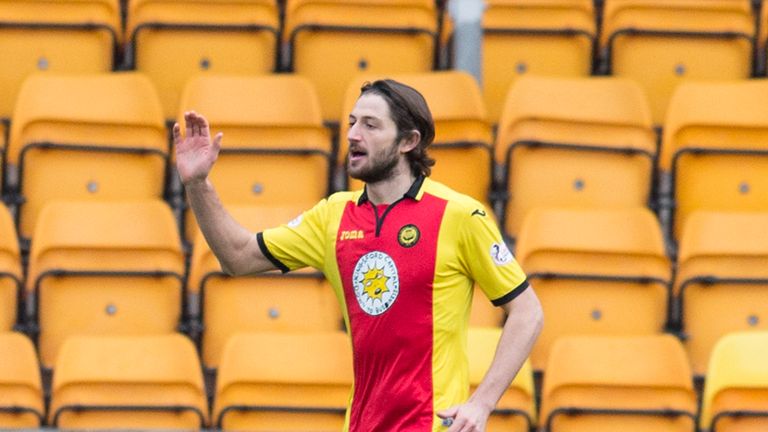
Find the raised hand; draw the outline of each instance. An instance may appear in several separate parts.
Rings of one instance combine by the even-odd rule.
[[[185,113],[186,133],[182,138],[181,129],[178,123],[174,124],[173,131],[173,137],[176,154],[176,162],[179,175],[183,184],[187,185],[199,181],[205,180],[218,156],[221,146],[223,133],[217,133],[215,137],[211,140],[209,124],[203,116],[192,111]]]

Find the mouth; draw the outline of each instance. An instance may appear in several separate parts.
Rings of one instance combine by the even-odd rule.
[[[358,161],[362,159],[367,156],[367,152],[364,151],[358,148],[351,148],[349,152],[349,160],[352,161]]]

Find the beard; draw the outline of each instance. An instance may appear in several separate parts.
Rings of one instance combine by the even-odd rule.
[[[349,161],[347,165],[350,177],[368,183],[377,183],[392,178],[394,174],[395,169],[399,162],[398,146],[394,142],[388,149],[373,156],[369,155],[369,165],[360,169],[356,172],[350,170]]]

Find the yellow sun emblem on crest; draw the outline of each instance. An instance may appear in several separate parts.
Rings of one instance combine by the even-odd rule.
[[[389,290],[386,285],[389,278],[385,276],[382,269],[373,268],[367,271],[364,275],[363,284],[365,291],[371,299],[381,299],[383,293],[390,291]]]

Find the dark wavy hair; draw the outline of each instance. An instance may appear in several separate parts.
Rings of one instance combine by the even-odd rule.
[[[406,154],[412,174],[417,177],[421,175],[427,176],[431,175],[431,168],[436,161],[428,156],[427,147],[433,142],[435,134],[434,122],[428,106],[423,96],[415,89],[409,86],[390,79],[384,79],[365,83],[361,88],[361,96],[365,94],[376,94],[382,96],[387,103],[392,118],[396,125],[398,131],[396,141],[397,142],[411,134],[414,129],[420,133],[421,139],[417,146]]]

